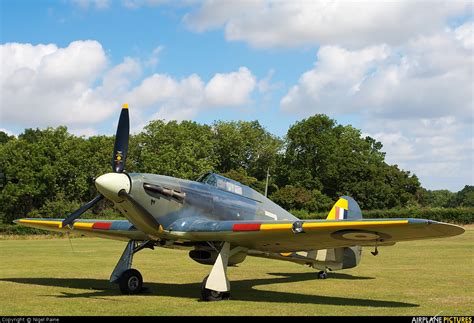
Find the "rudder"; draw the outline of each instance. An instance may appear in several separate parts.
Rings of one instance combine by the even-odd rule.
[[[342,196],[333,206],[331,210],[328,215],[327,220],[353,220],[362,219],[362,213],[360,208],[358,204],[352,197],[346,196]]]

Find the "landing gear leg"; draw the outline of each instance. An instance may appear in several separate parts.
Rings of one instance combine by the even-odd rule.
[[[140,293],[143,289],[143,280],[142,276],[139,271],[135,269],[131,269],[132,264],[133,260],[133,255],[137,252],[145,248],[149,248],[153,249],[153,244],[151,241],[147,241],[140,244],[134,240],[130,240],[127,245],[122,255],[112,273],[110,278],[110,282],[118,283],[122,294],[135,294]]]
[[[201,287],[201,292],[202,300],[207,301],[216,301],[228,299],[230,298],[230,283],[227,277],[226,273],[227,267],[230,251],[230,243],[226,242],[225,241],[214,264],[210,274],[203,280]]]

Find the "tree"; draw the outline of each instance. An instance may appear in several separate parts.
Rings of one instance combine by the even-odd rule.
[[[271,195],[270,198],[276,203],[288,210],[297,209],[303,209],[310,212],[329,211],[334,201],[316,189],[311,191],[304,188],[288,185],[283,187]]]
[[[256,121],[249,122],[245,121],[230,122],[218,121],[212,125],[215,138],[215,151],[218,158],[217,171],[224,173],[234,170],[243,169],[250,176],[255,178],[260,181],[266,178],[267,170],[269,168],[273,170],[276,164],[276,158],[278,153],[282,147],[282,141],[278,138],[267,131]]]
[[[58,193],[62,193],[68,199],[75,199],[88,189],[83,177],[87,156],[83,156],[83,151],[87,152],[83,139],[68,134],[66,127],[48,128],[44,130],[36,129],[28,129],[16,139],[10,141],[0,146],[0,163],[7,178],[7,182],[0,197],[0,213],[7,222],[16,217],[27,215],[33,208],[38,208],[48,200],[53,200]]]
[[[66,215],[79,205],[92,199],[97,193],[94,184],[94,180],[97,176],[111,171],[111,162],[113,146],[113,137],[97,136],[86,139],[69,134],[66,127],[38,129],[27,129],[15,139],[11,140],[0,146],[0,163],[7,179],[6,184],[0,198],[0,214],[4,222],[9,222],[13,219],[20,216],[33,216],[62,217]],[[95,212],[99,212],[106,208],[112,208],[111,202],[102,201],[92,208]]]
[[[9,141],[14,139],[16,137],[8,135],[6,132],[2,131],[0,131],[0,145],[3,144],[7,143]]]
[[[195,122],[188,121],[184,121],[180,123],[173,121],[166,123],[160,119],[149,123],[145,128],[143,133],[139,135],[140,147],[135,150],[140,153],[139,161],[139,165],[135,165],[139,171],[159,174],[194,180],[204,172],[215,169],[218,159],[214,150],[214,137],[210,127],[206,125],[201,125]]]
[[[457,207],[457,206],[466,207],[474,207],[474,186],[470,185],[466,185],[462,190],[456,193],[452,203],[452,206]]]
[[[453,204],[456,194],[448,190],[434,190],[432,191],[428,191],[428,197],[427,204],[432,207],[448,207]]]
[[[280,187],[290,185],[311,190],[315,189],[334,200],[343,195],[353,196],[359,203],[362,208],[369,209],[402,206],[415,199],[415,194],[420,185],[418,179],[407,172],[399,170],[397,166],[389,166],[384,162],[385,155],[381,150],[383,145],[370,137],[362,138],[361,131],[350,126],[341,126],[327,116],[323,115],[316,115],[295,124],[288,130],[286,138],[286,150],[284,156],[279,159],[277,183]]]
[[[338,125],[335,121],[324,115],[316,115],[300,121],[291,126],[284,140],[269,133],[257,121],[215,122],[210,126],[188,121],[181,122],[156,120],[149,123],[141,133],[130,136],[126,172],[148,172],[194,180],[204,172],[215,171],[264,193],[267,171],[270,167],[269,197],[287,209],[303,209],[310,212],[328,211],[334,202],[342,195],[349,195],[355,198],[363,209],[379,209],[417,205],[474,207],[474,186],[466,186],[456,194],[446,190],[430,191],[423,189],[415,175],[386,163],[381,143],[370,137],[363,137],[361,131],[351,126]],[[97,176],[110,172],[114,140],[113,136],[76,137],[68,132],[66,127],[41,129],[27,129],[17,137],[0,132],[0,173],[4,174],[4,185],[0,195],[0,219],[6,222],[21,216],[64,216],[77,207],[97,195],[94,181]],[[114,215],[112,202],[102,200],[89,211]]]

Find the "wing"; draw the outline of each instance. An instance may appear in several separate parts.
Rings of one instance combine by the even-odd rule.
[[[174,239],[179,239],[195,241],[227,241],[235,245],[257,250],[273,252],[289,252],[352,246],[357,245],[361,246],[392,245],[400,241],[405,241],[446,237],[462,234],[465,229],[455,225],[422,219],[380,219],[340,220],[333,221],[323,220],[313,220],[292,222],[288,221],[247,221],[243,222],[229,221],[207,221],[197,218],[193,221],[189,219],[179,220],[168,227],[165,233]]]
[[[129,221],[125,220],[75,220],[72,229],[65,227],[61,227],[63,219],[50,219],[28,218],[14,220],[15,223],[25,226],[52,231],[67,233],[68,232],[77,235],[93,236],[103,238],[128,241],[129,240],[147,240],[149,239],[143,232],[136,229]]]
[[[392,245],[400,241],[405,241],[446,237],[458,235],[464,232],[463,228],[455,225],[422,219],[363,219],[355,221],[347,220],[330,221],[326,220],[286,221],[211,221],[200,218],[184,218],[176,221],[162,232],[163,238],[183,241],[229,241],[234,245],[256,250],[275,252],[288,252],[342,247],[358,245],[362,246],[387,245]],[[146,234],[138,230],[128,220],[76,220],[73,225],[73,229],[61,228],[61,219],[49,219],[27,218],[13,221],[25,226],[53,231],[120,240],[149,240]]]

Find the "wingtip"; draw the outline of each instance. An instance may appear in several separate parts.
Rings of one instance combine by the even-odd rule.
[[[122,106],[122,109],[128,109],[129,107],[128,103],[124,103]]]
[[[439,222],[435,222],[432,224],[435,224],[434,229],[439,232],[448,237],[449,236],[455,236],[463,234],[466,230],[461,226],[449,223]]]

